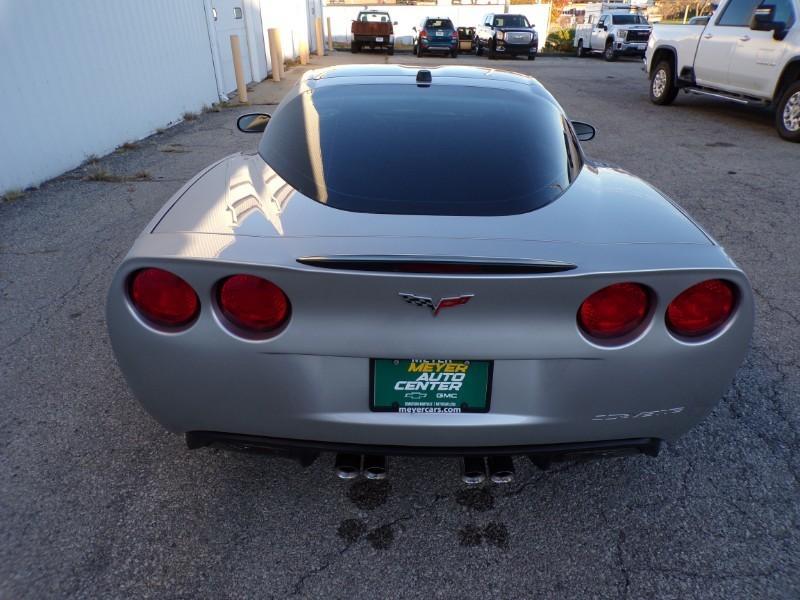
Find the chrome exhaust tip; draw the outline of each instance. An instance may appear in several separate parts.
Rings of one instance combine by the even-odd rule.
[[[385,456],[373,455],[365,455],[363,461],[363,473],[366,478],[372,480],[381,480],[386,478],[387,474],[387,461]]]
[[[356,454],[348,454],[340,453],[336,455],[335,462],[335,469],[337,477],[344,480],[350,480],[358,477],[361,471],[361,456]]]
[[[497,484],[504,484],[512,482],[514,479],[515,471],[512,456],[490,456],[488,459],[488,468],[491,481]]]
[[[486,477],[486,467],[484,458],[476,456],[465,456],[462,460],[462,481],[468,485],[476,485],[485,481]]]

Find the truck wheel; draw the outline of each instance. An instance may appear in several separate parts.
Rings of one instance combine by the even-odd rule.
[[[489,48],[488,57],[490,60],[495,60],[499,57],[497,55],[495,42],[491,41],[490,44]]]
[[[613,48],[613,42],[609,40],[606,44],[603,56],[605,60],[609,62],[613,62],[617,60],[617,56]]]
[[[576,53],[578,58],[583,58],[587,56],[587,53],[584,47],[583,43],[583,39],[579,39]]]
[[[675,84],[672,71],[674,69],[669,61],[665,60],[658,63],[652,73],[649,93],[651,101],[655,104],[662,105],[667,105],[673,102],[678,93],[678,89]]]
[[[456,49],[452,50],[451,50],[450,54],[452,58],[457,58],[458,56],[458,50]]]
[[[358,53],[360,50],[360,44],[356,42],[351,42],[351,53]]]
[[[796,143],[800,142],[800,81],[796,81],[786,89],[777,105],[776,112],[776,127],[780,136],[784,139]]]

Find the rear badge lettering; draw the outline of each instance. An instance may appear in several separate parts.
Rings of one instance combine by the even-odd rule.
[[[475,296],[472,294],[467,294],[458,296],[442,298],[435,303],[432,298],[402,292],[398,294],[409,304],[429,308],[432,312],[434,317],[438,316],[439,312],[444,309],[459,306],[467,303]]]
[[[675,407],[673,408],[649,411],[644,411],[637,413],[625,413],[603,414],[596,415],[591,419],[594,421],[606,421],[632,419],[648,418],[658,416],[663,416],[681,413],[685,407]]]

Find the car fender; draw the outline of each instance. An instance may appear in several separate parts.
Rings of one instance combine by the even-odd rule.
[[[777,81],[772,96],[772,102],[776,102],[779,101],[786,87],[795,81],[800,80],[800,56],[794,56],[788,60],[783,69],[780,76]]]
[[[662,56],[671,58],[673,66],[673,74],[672,72],[673,83],[678,84],[677,50],[675,47],[669,44],[661,44],[655,48],[650,56],[647,72],[650,73],[655,65],[657,60],[660,60]]]

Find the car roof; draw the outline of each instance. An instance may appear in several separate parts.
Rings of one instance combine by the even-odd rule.
[[[431,85],[436,85],[437,81],[447,85],[455,85],[489,87],[514,91],[532,93],[555,102],[547,90],[533,77],[519,73],[485,67],[469,66],[451,66],[425,67],[395,64],[350,64],[329,67],[306,72],[300,82],[298,93],[311,89],[332,85],[351,85],[405,83],[415,83],[418,73],[423,70],[431,73]]]

